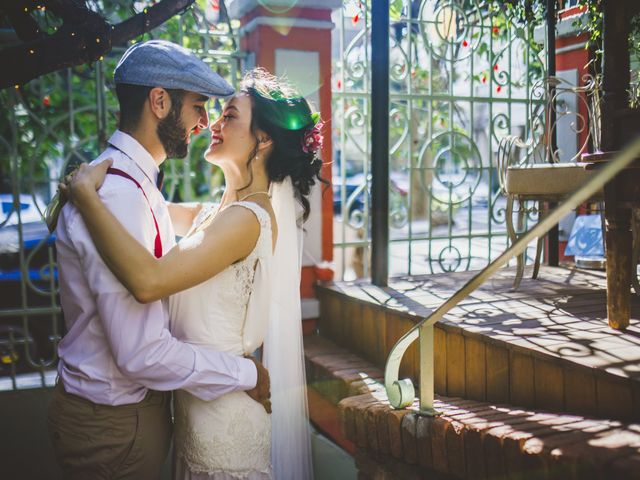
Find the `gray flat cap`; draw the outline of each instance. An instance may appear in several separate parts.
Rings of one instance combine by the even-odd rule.
[[[120,83],[174,89],[180,89],[197,93],[210,97],[215,96],[224,97],[234,94],[234,89],[221,76],[216,73],[190,50],[176,44],[162,40],[152,40],[132,45],[122,56],[114,72],[115,83]]]

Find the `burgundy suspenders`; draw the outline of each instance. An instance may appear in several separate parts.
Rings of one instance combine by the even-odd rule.
[[[135,183],[138,188],[142,191],[143,195],[147,201],[152,216],[154,221],[156,232],[154,254],[156,258],[160,258],[163,252],[162,247],[162,243],[159,229],[157,221],[150,203],[146,194],[144,190],[140,184],[137,180],[127,173],[119,169],[111,167],[107,171],[106,173],[120,176],[128,179]]]

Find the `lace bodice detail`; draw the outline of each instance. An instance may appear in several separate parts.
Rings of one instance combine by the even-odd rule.
[[[171,329],[174,336],[192,343],[205,344],[219,350],[239,355],[243,354],[242,345],[242,334],[247,306],[252,289],[255,267],[259,258],[270,258],[272,254],[272,241],[271,218],[267,211],[255,203],[246,201],[233,203],[226,207],[239,206],[252,210],[260,224],[260,233],[254,249],[246,258],[231,265],[215,276],[201,284],[174,295],[170,298],[170,315]],[[209,218],[213,211],[203,209],[194,221],[201,223]]]
[[[218,475],[228,478],[270,478],[270,418],[263,407],[243,392],[232,392],[209,402],[203,401],[183,391],[177,391],[175,399],[175,442],[177,455],[188,467],[189,471],[214,478]],[[272,256],[272,240],[271,219],[267,211],[254,202],[236,202],[227,207],[240,206],[251,210],[259,221],[260,233],[253,251],[244,259],[231,265],[215,276],[201,284],[172,296],[169,302],[171,328],[174,336],[190,343],[206,345],[221,351],[236,355],[243,355],[243,332],[248,305],[253,289],[255,270],[259,260],[270,260]],[[195,227],[208,220],[215,210],[203,209],[194,222]],[[264,305],[264,311],[268,312],[268,305]]]
[[[204,204],[194,219],[192,223],[192,228],[196,228],[199,226],[207,219],[214,216],[216,212],[220,205],[219,203],[207,203],[209,204]]]

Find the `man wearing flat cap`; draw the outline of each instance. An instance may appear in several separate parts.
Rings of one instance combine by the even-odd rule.
[[[204,400],[211,400],[231,391],[244,390],[262,404],[268,395],[268,375],[264,367],[255,361],[180,342],[168,330],[169,318],[163,301],[140,304],[114,276],[98,254],[79,212],[69,202],[61,211],[56,231],[56,243],[60,273],[60,291],[67,331],[59,346],[59,378],[52,397],[48,422],[55,453],[66,479],[158,479],[164,462],[171,438],[170,390],[183,389]],[[113,164],[98,194],[104,203],[134,237],[158,257],[174,246],[175,236],[168,209],[182,207],[167,205],[157,186],[160,165],[167,157],[184,158],[193,130],[208,127],[208,118],[205,103],[210,96],[231,96],[233,88],[190,51],[170,42],[153,40],[135,45],[126,51],[115,70],[116,91],[120,105],[120,126],[109,140],[109,146],[93,163],[112,158]],[[188,224],[194,213],[186,209],[181,212]]]

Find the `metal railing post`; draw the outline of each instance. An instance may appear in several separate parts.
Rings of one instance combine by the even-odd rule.
[[[404,354],[411,344],[420,336],[420,411],[433,416],[434,378],[433,327],[448,312],[479,287],[510,260],[523,252],[531,241],[544,235],[567,214],[604,187],[604,185],[640,156],[640,139],[637,139],[613,160],[603,165],[597,173],[524,234],[496,259],[475,275],[450,297],[401,337],[392,348],[386,361],[384,380],[389,403],[395,408],[403,408],[412,404],[415,397],[415,390],[411,379],[399,379],[399,368]]]
[[[420,340],[419,347],[420,369],[419,397],[420,399],[420,413],[429,416],[434,416],[440,413],[434,409],[434,325],[423,325],[420,326],[419,335]]]
[[[556,0],[547,0],[547,16],[546,21],[547,25],[547,75],[551,77],[556,76],[556,30],[556,15],[555,4]],[[559,266],[559,228],[556,224],[548,233],[548,256],[547,261],[550,266]],[[556,108],[553,104],[549,111],[549,123],[551,127],[549,142],[552,154],[547,161],[552,162],[558,149],[557,142]],[[551,83],[549,94],[551,99],[555,102],[555,86]],[[552,202],[547,206],[551,209],[555,208],[556,204]]]
[[[376,0],[372,5],[372,29],[371,38],[372,60],[371,111],[372,174],[371,215],[372,222],[371,239],[372,284],[379,286],[387,286],[388,278],[389,220],[389,0]]]

